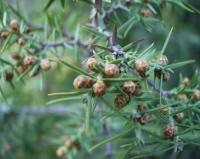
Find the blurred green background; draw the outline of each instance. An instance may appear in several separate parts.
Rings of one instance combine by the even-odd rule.
[[[68,91],[72,90],[72,82],[76,74],[67,68],[57,65],[52,70],[40,77],[39,76],[28,80],[25,85],[18,83],[14,91],[7,83],[2,85],[7,97],[8,105],[2,100],[0,108],[0,159],[55,159],[56,157],[55,151],[62,143],[62,137],[66,135],[67,133],[76,134],[76,128],[80,127],[84,119],[83,111],[80,111],[80,116],[75,115],[76,109],[80,109],[81,106],[74,103],[62,103],[55,106],[45,104],[49,99],[47,93]],[[177,85],[180,72],[185,76],[191,77],[195,70],[200,68],[200,15],[186,12],[179,8],[175,8],[168,6],[163,12],[164,21],[163,24],[156,24],[152,32],[148,32],[141,25],[137,25],[123,42],[119,41],[122,45],[133,40],[144,38],[145,39],[143,45],[144,47],[154,42],[156,46],[161,48],[168,32],[171,27],[174,26],[174,31],[166,52],[165,54],[169,57],[170,62],[187,60],[191,59],[195,59],[196,63],[191,65],[185,66],[176,71],[172,76],[170,82],[166,84],[166,89],[169,89]],[[78,25],[81,26],[89,22],[88,18],[90,10],[90,6],[82,2],[76,2],[68,1],[65,11],[61,8],[59,3],[55,3],[48,12],[49,16],[54,16],[58,18],[63,27],[73,35],[75,34]],[[44,19],[46,15],[42,11],[48,1],[34,0],[21,0],[17,2],[16,0],[6,0],[16,8],[20,9],[20,13],[28,19],[30,23],[35,24],[39,26],[44,25]],[[80,66],[86,53],[83,49],[78,50],[82,55],[79,60],[76,59],[73,48],[69,48],[67,49],[58,49],[57,52],[62,53],[65,60]],[[199,147],[186,147],[180,157],[182,159],[186,159],[190,158],[199,159],[200,157]],[[30,114],[26,113],[27,108],[37,108],[42,111],[43,107],[56,108],[61,109],[58,113],[54,114],[50,113],[43,113],[36,115],[34,113]],[[88,154],[85,152],[76,157],[81,159],[92,158],[97,158],[99,152],[94,152],[97,154]],[[87,33],[80,27],[80,39],[87,40]],[[192,0],[190,1],[196,8],[200,8],[200,1]],[[162,156],[158,156],[158,158],[167,159],[167,155]],[[75,122],[71,125],[68,124],[69,119]],[[62,111],[63,105],[67,108],[63,111]]]

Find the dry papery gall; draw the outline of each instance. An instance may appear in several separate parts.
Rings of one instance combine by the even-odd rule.
[[[189,86],[189,82],[190,82],[188,78],[184,78],[182,82],[182,85],[183,83],[184,87],[188,87]]]
[[[181,119],[182,121],[184,117],[184,113],[182,112],[177,114],[176,114],[173,116],[175,120],[180,121]]]
[[[97,81],[93,86],[93,91],[94,95],[99,96],[103,96],[106,92],[106,86],[107,88],[106,84],[102,81]]]
[[[25,56],[23,60],[23,65],[27,66],[31,66],[37,63],[38,60],[36,56],[32,55],[27,55],[29,56]]]
[[[195,90],[193,94],[193,99],[198,100],[200,100],[200,90]]]
[[[1,38],[5,40],[8,36],[10,34],[6,31],[2,31],[1,34]]]
[[[19,44],[17,45],[24,46],[26,44],[26,40],[23,38],[19,38],[17,42]]]
[[[165,126],[164,129],[164,136],[166,139],[170,139],[173,138],[178,129],[177,126],[169,125],[169,124]]]
[[[89,71],[95,71],[94,65],[97,65],[98,63],[96,59],[92,57],[91,57],[89,58],[88,58],[86,62],[86,66]]]
[[[152,15],[152,12],[148,9],[143,9],[140,11],[140,15],[144,17],[147,17]]]
[[[118,95],[117,95],[114,101],[114,104],[117,109],[121,109],[127,105],[130,101],[130,97],[126,95],[122,94]]]
[[[142,76],[145,76],[146,73],[149,69],[149,65],[147,61],[143,59],[140,59],[136,60],[135,64],[135,68],[138,73]]]
[[[129,94],[133,94],[135,92],[136,88],[136,84],[132,81],[125,81],[123,85],[123,88],[122,88],[124,92],[125,92]]]
[[[47,59],[42,59],[40,62],[40,66],[43,71],[47,71],[51,68],[51,64],[49,60]]]
[[[14,19],[10,21],[10,26],[13,31],[18,31],[19,29],[19,25],[17,20],[15,19]]]
[[[75,89],[79,89],[88,88],[92,87],[93,82],[91,78],[87,76],[83,75],[80,75],[76,77],[73,82],[73,85]]]
[[[64,146],[59,147],[56,151],[56,153],[57,157],[61,158],[65,157],[65,156],[67,152],[67,148]]]
[[[167,56],[165,55],[161,55],[160,59],[159,59],[161,64],[165,66],[168,65],[168,61],[169,63]]]
[[[119,67],[115,64],[105,64],[105,68],[104,72],[107,77],[114,77],[118,76],[120,72]]]

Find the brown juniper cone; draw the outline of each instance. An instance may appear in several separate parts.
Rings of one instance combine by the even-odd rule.
[[[17,67],[17,71],[21,74],[21,73],[25,72],[28,67],[28,66],[21,64],[21,65]]]
[[[169,113],[169,109],[167,108],[164,108],[160,109],[160,112],[164,115],[170,114]]]
[[[160,79],[161,79],[161,75],[162,75],[163,81],[169,81],[170,77],[170,74],[168,72],[164,72],[164,73],[159,69],[155,69],[154,72],[155,76],[159,78]]]
[[[136,60],[135,64],[135,68],[138,73],[142,76],[145,76],[146,73],[149,69],[149,65],[147,61],[143,59],[140,59]]]
[[[143,9],[140,11],[140,15],[144,17],[147,17],[152,15],[152,12],[148,9]]]
[[[67,151],[67,148],[64,146],[59,147],[56,151],[56,155],[61,158],[62,158],[66,155]]]
[[[76,77],[73,82],[73,85],[75,89],[79,89],[88,88],[92,87],[93,83],[92,79],[90,77],[82,75],[80,75]]]
[[[193,99],[198,100],[200,100],[200,90],[195,90],[193,94]]]
[[[18,61],[20,61],[22,58],[19,53],[15,52],[14,51],[11,55],[12,59]]]
[[[142,96],[143,93],[141,92],[140,91],[142,87],[140,83],[136,83],[136,89],[132,95],[137,97]]]
[[[47,59],[42,59],[40,62],[40,66],[43,71],[47,71],[51,68],[51,64],[49,60]]]
[[[121,109],[127,105],[130,101],[130,97],[126,95],[120,94],[121,95],[117,95],[114,101],[114,104],[117,109]]]
[[[98,81],[94,84],[93,85],[93,91],[94,95],[99,96],[103,96],[106,92],[106,87],[107,87],[105,83],[102,81]]]
[[[13,79],[14,75],[12,71],[7,71],[6,74],[5,78],[7,82],[11,82]]]
[[[69,138],[69,140],[68,138],[65,142],[65,146],[69,149],[71,149],[74,145],[74,141],[73,140]]]
[[[8,37],[9,33],[6,31],[1,32],[1,35],[0,35],[3,40],[4,38],[4,40]]]
[[[181,113],[175,114],[173,117],[174,119],[178,121],[183,120],[184,116],[184,113],[182,111]]]
[[[19,28],[19,25],[17,20],[16,19],[12,19],[14,20],[11,20],[10,25],[11,29],[15,32],[18,32]]]
[[[141,116],[137,118],[137,122],[141,124],[142,125],[146,124],[148,120],[148,116],[146,114],[142,114]]]
[[[184,101],[184,102],[188,100],[188,98],[186,94],[179,94],[178,97],[179,100]]]
[[[167,56],[165,55],[161,55],[160,59],[158,60],[162,63],[161,64],[165,66],[168,65],[168,61],[169,63]]]
[[[114,77],[118,76],[120,72],[119,67],[115,64],[106,64],[105,67],[104,72],[107,77]]]
[[[170,139],[174,137],[174,136],[177,131],[177,127],[175,126],[169,125],[169,124],[165,126],[164,129],[164,136],[166,139]]]
[[[133,94],[136,90],[136,84],[132,81],[125,81],[123,85],[123,88],[122,88],[124,92],[128,93],[129,94]]]
[[[26,66],[31,66],[37,63],[37,61],[38,61],[36,56],[32,55],[27,55],[29,56],[24,57],[23,61],[23,65]]]
[[[17,45],[24,46],[26,44],[26,40],[23,38],[19,38],[17,42],[19,44]]]
[[[183,87],[188,87],[189,85],[189,79],[188,78],[184,78],[182,82],[182,84],[185,86]]]
[[[99,64],[98,63],[96,59],[91,57],[87,59],[86,66],[89,71],[95,71],[94,66],[95,65]]]

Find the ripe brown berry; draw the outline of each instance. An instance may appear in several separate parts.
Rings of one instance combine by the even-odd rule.
[[[13,79],[14,75],[12,71],[7,71],[5,75],[5,78],[7,82],[11,82]]]
[[[115,77],[119,75],[120,71],[118,66],[114,64],[107,64],[106,63],[104,72],[107,77]]]
[[[91,57],[87,59],[86,66],[89,71],[95,71],[94,66],[95,65],[99,64],[98,63],[96,59]]]
[[[200,90],[195,90],[193,94],[193,99],[198,100],[200,100]]]
[[[164,135],[166,139],[170,139],[174,137],[174,136],[177,131],[177,127],[175,126],[170,125],[166,125],[164,128]]]
[[[123,87],[123,91],[129,94],[133,94],[135,92],[136,88],[136,84],[132,81],[126,81],[125,83],[124,81]]]
[[[17,42],[19,44],[17,45],[24,46],[26,44],[26,40],[23,38],[19,38]]]
[[[106,92],[106,84],[102,81],[97,81],[93,86],[93,91],[96,96],[103,96]]]
[[[121,109],[127,105],[130,101],[130,97],[126,95],[120,94],[121,95],[117,95],[115,99],[114,104],[117,109]]]
[[[74,80],[73,85],[75,89],[89,88],[92,87],[93,82],[91,78],[87,76],[81,75],[77,76]]]
[[[143,9],[140,11],[140,15],[144,17],[146,17],[151,16],[152,12],[148,9]]]
[[[136,60],[135,64],[135,68],[138,73],[142,76],[145,76],[146,73],[149,69],[149,65],[147,61],[143,59],[140,59]]]
[[[20,61],[22,58],[19,53],[15,52],[14,51],[11,55],[12,59],[18,61]]]
[[[183,101],[187,101],[188,99],[187,95],[185,94],[179,94],[178,97],[179,100]]]
[[[176,114],[173,116],[175,120],[178,120],[179,121],[183,119],[184,117],[184,113],[182,112],[177,114]]]
[[[166,65],[168,65],[168,60],[167,56],[163,55],[162,55],[159,60],[160,60],[160,63],[165,66]]]
[[[33,55],[30,55],[26,56],[23,60],[23,65],[27,66],[31,66],[37,63],[37,57]]]
[[[1,32],[1,38],[5,40],[8,36],[10,34],[6,31],[2,31],[4,32]]]
[[[11,20],[10,25],[11,29],[16,32],[17,31],[19,30],[19,25],[17,20],[16,19],[12,19],[14,20]]]
[[[42,70],[47,71],[51,68],[51,64],[49,60],[47,59],[42,59],[40,62],[40,66]]]
[[[66,147],[64,146],[62,146],[57,149],[56,154],[58,157],[62,158],[66,155],[67,151]]]
[[[71,149],[74,145],[74,141],[73,140],[69,138],[69,140],[68,138],[65,142],[65,146],[69,149]]]
[[[189,85],[189,79],[188,78],[184,78],[182,82],[182,83],[184,87],[188,87]]]

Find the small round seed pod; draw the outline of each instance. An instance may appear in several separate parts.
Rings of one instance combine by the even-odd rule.
[[[129,94],[133,94],[135,92],[136,88],[136,84],[132,81],[126,81],[125,83],[124,81],[123,87],[123,91]]]
[[[13,79],[14,75],[12,71],[7,71],[5,75],[5,78],[7,82],[11,82]]]
[[[160,109],[160,112],[164,115],[170,114],[169,113],[169,109],[167,108],[164,108]]]
[[[37,57],[33,55],[30,55],[26,56],[23,60],[23,65],[28,66],[29,66],[33,65],[37,63]]]
[[[96,96],[103,96],[106,92],[106,84],[102,81],[97,81],[93,86],[93,91]]]
[[[189,85],[189,79],[188,78],[184,78],[182,82],[182,83],[184,87],[188,87]]]
[[[64,146],[59,147],[56,151],[56,155],[61,158],[62,158],[66,155],[67,151],[67,148]]]
[[[69,140],[68,138],[65,142],[65,146],[69,149],[71,149],[74,145],[74,141],[73,140],[69,138]]]
[[[107,64],[106,63],[104,72],[107,77],[114,77],[118,76],[120,72],[119,67],[115,64]]]
[[[193,94],[193,99],[198,100],[200,100],[200,90],[195,90]]]
[[[177,131],[177,127],[175,126],[170,125],[166,125],[164,128],[164,135],[166,139],[170,139],[174,137],[174,136]]]
[[[12,59],[18,61],[20,61],[22,58],[19,53],[15,52],[14,51],[11,55]]]
[[[0,35],[3,40],[4,38],[4,40],[8,37],[9,33],[6,31],[1,32],[1,35]]]
[[[25,72],[28,67],[29,66],[21,65],[17,67],[17,71],[21,74],[21,73]]]
[[[95,71],[94,66],[95,65],[99,64],[98,63],[96,59],[91,57],[87,59],[86,66],[89,71]]]
[[[152,12],[148,9],[143,9],[140,11],[140,15],[144,17],[147,17],[152,15]]]
[[[140,83],[136,83],[136,89],[132,95],[133,95],[137,97],[141,96],[143,93],[140,91],[142,87]]]
[[[43,71],[47,71],[51,68],[51,64],[49,60],[47,59],[42,59],[40,62],[40,66]]]
[[[75,89],[79,89],[88,88],[92,86],[92,82],[93,83],[91,78],[87,76],[81,75],[77,76],[74,80],[73,85]]]
[[[184,113],[182,112],[177,114],[176,114],[173,116],[175,120],[179,120],[177,121],[183,120],[184,116]]]
[[[114,101],[114,104],[116,108],[121,109],[127,105],[130,101],[130,100],[129,96],[121,94],[119,95],[117,95]]]
[[[19,25],[17,20],[16,19],[12,19],[14,20],[11,20],[10,25],[11,29],[16,32],[17,31],[19,30]]]
[[[168,61],[169,63],[167,56],[163,55],[162,55],[159,60],[160,60],[161,64],[165,66],[168,65]]]
[[[183,101],[187,101],[188,99],[187,95],[185,94],[179,94],[178,97],[179,100]]]
[[[19,38],[17,42],[19,44],[17,45],[24,46],[26,44],[26,40],[23,38]]]
[[[142,76],[145,76],[146,73],[149,69],[149,65],[147,61],[143,59],[140,59],[136,60],[135,64],[135,68],[138,73]]]

